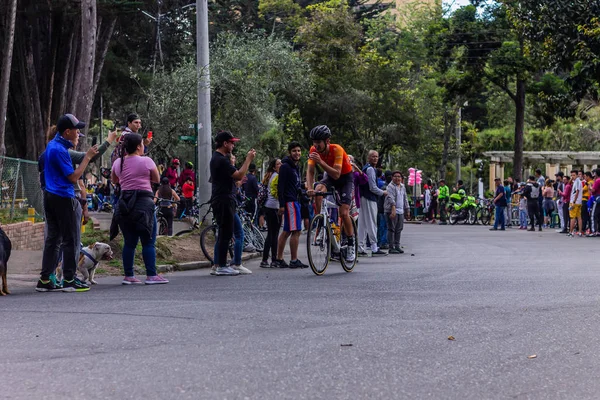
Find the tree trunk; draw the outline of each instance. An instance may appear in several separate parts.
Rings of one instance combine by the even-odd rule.
[[[112,36],[116,25],[117,19],[116,15],[109,17],[103,17],[101,25],[98,29],[98,38],[96,46],[97,50],[95,64],[93,90],[94,95],[97,91],[97,89],[104,63]]]
[[[455,127],[455,117],[456,113],[452,111],[452,116],[449,116],[448,109],[444,113],[444,134],[443,149],[441,165],[439,167],[439,171],[440,179],[446,179],[447,167],[448,162],[449,158],[450,140],[451,136],[454,131]]]
[[[82,32],[79,63],[76,73],[80,75],[79,82],[79,90],[77,94],[76,116],[87,123],[84,132],[87,134],[90,124],[91,111],[94,99],[94,94],[93,90],[94,84],[94,72],[96,52],[97,23],[96,6],[96,0],[82,0],[81,5],[81,10],[82,14],[81,18]],[[84,141],[83,148],[86,148]]]
[[[2,51],[2,64],[0,70],[0,157],[4,157],[6,153],[5,138],[5,132],[8,101],[9,83],[10,82],[12,58],[14,39],[16,20],[17,0],[11,0],[9,5],[7,19],[7,29],[5,29],[5,36],[4,45]],[[2,162],[0,162],[0,176],[2,169]]]
[[[514,143],[513,172],[513,179],[517,182],[522,181],[523,157],[524,126],[526,98],[526,83],[521,77],[517,77],[515,106],[516,106],[515,132]]]

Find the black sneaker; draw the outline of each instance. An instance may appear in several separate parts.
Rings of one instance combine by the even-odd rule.
[[[291,267],[285,262],[286,261],[282,259],[280,260],[276,260],[277,266],[277,268],[287,268]]]
[[[63,284],[62,291],[65,292],[80,292],[89,291],[90,289],[88,285],[81,283],[78,279],[74,278],[74,279],[69,281],[67,280],[63,280]]]
[[[271,265],[268,261],[264,260],[262,262],[261,260],[260,267],[263,268],[270,268],[271,266]]]
[[[365,257],[369,255],[365,252],[358,252],[358,256],[361,257]]]
[[[379,249],[377,252],[373,252],[372,255],[373,256],[387,256],[388,254],[388,253],[383,251]]]
[[[43,281],[42,279],[39,279],[37,284],[36,287],[36,291],[41,292],[48,292],[61,291],[63,287],[57,287],[52,280]]]
[[[396,248],[396,249],[400,254],[404,254],[404,251],[399,247]]]
[[[289,265],[290,268],[308,268],[308,265],[303,264],[300,260],[294,260],[296,261],[291,261]]]

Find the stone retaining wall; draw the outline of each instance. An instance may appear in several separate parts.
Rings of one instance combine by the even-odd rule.
[[[16,223],[3,225],[2,228],[11,240],[13,250],[42,250],[44,243],[44,228],[45,224],[44,222],[34,223],[27,221]]]

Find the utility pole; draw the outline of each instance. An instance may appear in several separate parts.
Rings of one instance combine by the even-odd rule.
[[[209,47],[208,26],[208,0],[196,0],[197,34],[197,64],[198,86],[198,112],[197,133],[198,169],[197,179],[198,197],[200,205],[210,200],[212,190],[209,182],[210,174],[210,165],[212,142],[211,102],[210,95]]]
[[[457,142],[457,154],[456,177],[456,181],[461,180],[461,163],[462,165],[461,156],[461,140],[462,132],[461,128],[462,118],[462,107],[458,107],[458,112],[456,132]]]

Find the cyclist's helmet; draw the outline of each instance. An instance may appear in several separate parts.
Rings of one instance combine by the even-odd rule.
[[[331,136],[331,132],[329,128],[325,125],[321,125],[314,127],[310,132],[310,139],[313,140],[325,140],[330,138]]]
[[[194,166],[192,162],[188,161],[187,163],[186,161],[186,167],[191,168],[195,167]]]

